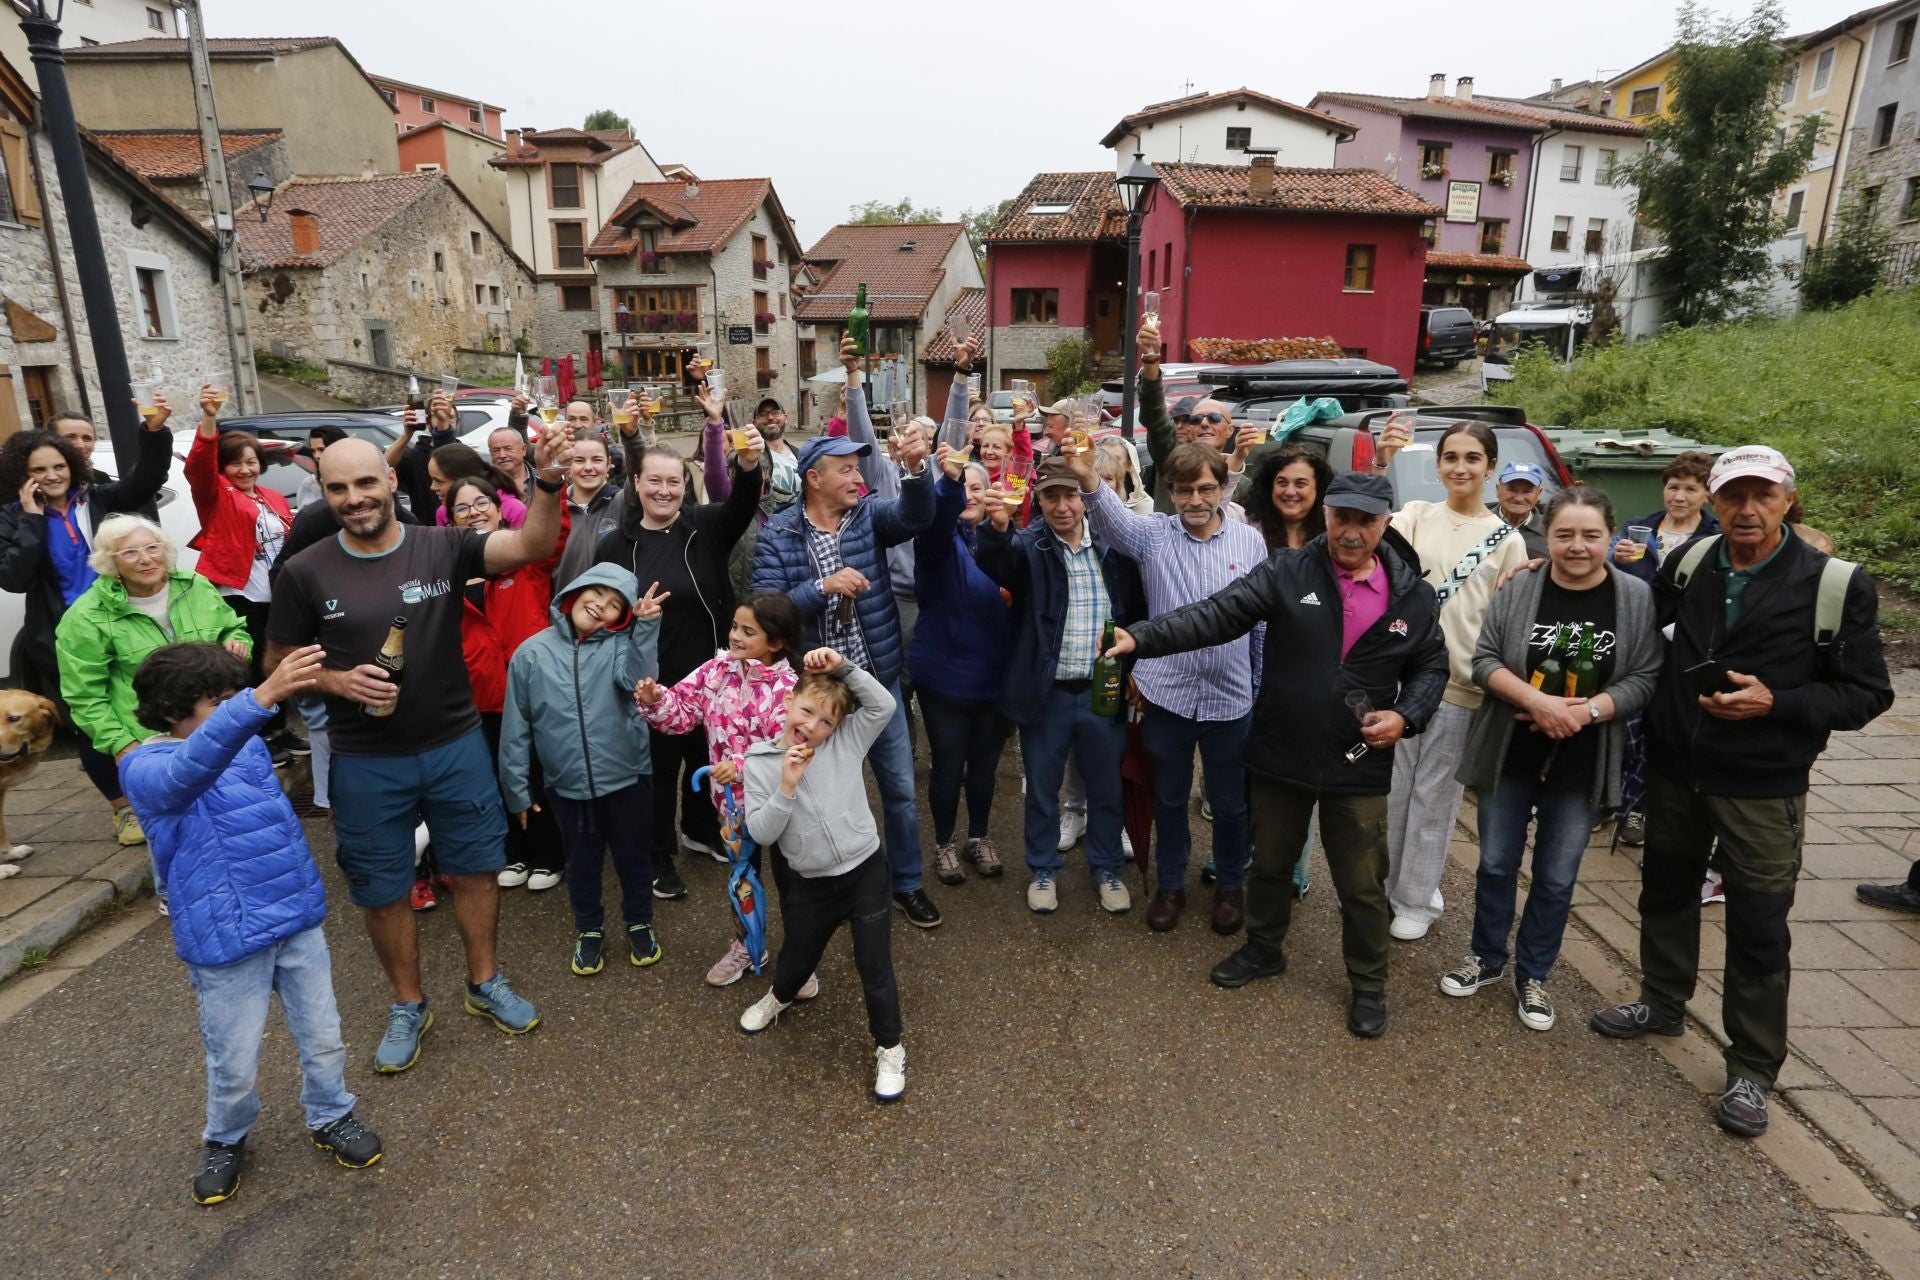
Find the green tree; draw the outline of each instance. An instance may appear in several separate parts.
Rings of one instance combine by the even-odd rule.
[[[850,206],[849,223],[857,225],[921,224],[944,221],[941,211],[936,208],[916,208],[910,198],[903,197],[896,204],[871,199],[862,204]]]
[[[1752,303],[1769,268],[1767,247],[1781,229],[1771,207],[1775,194],[1804,172],[1826,124],[1819,115],[1807,116],[1785,139],[1776,138],[1778,91],[1793,55],[1784,40],[1784,15],[1779,0],[1763,0],[1746,19],[1719,19],[1690,0],[1679,11],[1675,62],[1669,77],[1672,112],[1647,126],[1650,151],[1622,166],[1625,180],[1638,188],[1636,215],[1663,239],[1665,250],[1651,265],[1657,283],[1669,293],[1670,319],[1684,325],[1715,322],[1738,314]]]
[[[631,133],[632,125],[629,118],[611,109],[599,109],[588,114],[582,126],[583,130],[625,130]]]
[[[1818,310],[1832,309],[1871,293],[1880,285],[1889,237],[1886,228],[1875,219],[1876,207],[1855,197],[1842,208],[1827,242],[1810,253],[1800,276],[1799,287],[1806,306]]]
[[[978,263],[984,272],[985,266],[985,236],[991,228],[1013,205],[1013,198],[1009,197],[995,204],[978,209],[964,209],[960,220],[965,226]]]
[[[1067,337],[1057,342],[1046,351],[1045,358],[1049,371],[1048,394],[1056,399],[1066,396],[1087,393],[1097,388],[1098,383],[1095,377],[1094,354],[1091,344],[1081,338]]]

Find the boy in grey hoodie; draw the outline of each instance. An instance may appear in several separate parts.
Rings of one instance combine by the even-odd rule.
[[[778,885],[784,933],[769,993],[743,1013],[739,1026],[749,1035],[765,1030],[795,1001],[842,922],[849,925],[876,1049],[875,1097],[884,1103],[896,1100],[905,1090],[905,1062],[897,984],[890,957],[891,879],[866,793],[862,762],[894,713],[895,701],[879,681],[829,647],[807,653],[803,674],[787,699],[787,726],[778,742],[757,742],[748,749],[743,780],[748,834],[763,847],[776,843],[793,874]]]

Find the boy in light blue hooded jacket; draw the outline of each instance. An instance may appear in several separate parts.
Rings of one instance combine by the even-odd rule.
[[[524,641],[509,663],[498,767],[507,809],[524,827],[530,809],[542,801],[551,806],[565,848],[567,885],[578,932],[569,968],[578,976],[596,975],[604,965],[603,869],[609,847],[622,890],[622,909],[632,965],[650,967],[663,956],[652,926],[651,773],[647,727],[633,695],[640,678],[656,675],[660,605],[669,597],[653,584],[643,596],[632,573],[618,564],[600,563],[579,574],[555,597],[550,628]],[[545,797],[530,795],[530,755],[537,748],[545,774]]]

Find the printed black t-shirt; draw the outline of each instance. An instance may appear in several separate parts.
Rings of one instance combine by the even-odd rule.
[[[406,617],[404,675],[396,709],[390,717],[369,716],[359,702],[327,698],[330,749],[345,755],[411,755],[446,744],[479,727],[461,643],[464,583],[484,573],[484,534],[464,528],[401,525],[401,540],[388,552],[370,556],[348,551],[341,535],[325,538],[288,560],[275,583],[267,634],[273,643],[290,646],[324,644],[328,669],[345,670],[373,662],[396,617]]]
[[[1595,631],[1594,659],[1599,678],[1594,693],[1604,690],[1612,676],[1616,653],[1616,610],[1615,587],[1610,574],[1597,586],[1579,591],[1562,587],[1550,578],[1544,583],[1527,650],[1527,668],[1523,675],[1529,679],[1546,657],[1556,635],[1564,629],[1569,638],[1568,666],[1577,652],[1572,640],[1591,622]],[[1586,791],[1590,785],[1599,738],[1591,723],[1573,738],[1562,741],[1547,779],[1549,785]],[[1520,723],[1511,738],[1503,772],[1537,779],[1554,741]],[[1563,688],[1542,690],[1555,696],[1566,696]]]

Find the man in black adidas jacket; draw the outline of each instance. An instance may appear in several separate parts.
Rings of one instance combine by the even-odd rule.
[[[1723,452],[1710,473],[1709,489],[1722,534],[1697,558],[1683,589],[1676,580],[1688,557],[1670,555],[1655,584],[1659,622],[1673,629],[1670,649],[1646,722],[1649,738],[1646,845],[1640,901],[1642,986],[1640,999],[1595,1013],[1593,1029],[1615,1038],[1682,1034],[1699,967],[1700,883],[1716,839],[1726,894],[1726,952],[1723,1003],[1728,1080],[1715,1119],[1730,1132],[1755,1137],[1767,1128],[1767,1093],[1786,1057],[1791,910],[1801,861],[1809,772],[1834,730],[1857,730],[1889,708],[1893,699],[1877,623],[1877,596],[1870,576],[1855,567],[1845,583],[1844,605],[1834,635],[1817,638],[1817,605],[1828,558],[1796,535],[1784,519],[1794,497],[1794,469],[1780,453],[1760,445]]]
[[[1348,1025],[1353,1034],[1374,1038],[1384,1031],[1391,915],[1385,888],[1388,865],[1386,826],[1394,742],[1425,730],[1448,681],[1448,659],[1439,628],[1437,600],[1409,546],[1386,528],[1392,487],[1384,476],[1345,472],[1326,490],[1327,533],[1298,550],[1282,550],[1219,593],[1117,633],[1115,651],[1152,658],[1224,643],[1267,623],[1263,674],[1246,751],[1252,803],[1253,855],[1247,886],[1247,942],[1212,970],[1214,983],[1229,988],[1285,971],[1284,945],[1295,897],[1291,880],[1315,807],[1342,916],[1343,952],[1352,988]],[[1348,699],[1357,693],[1367,698],[1357,709]]]

